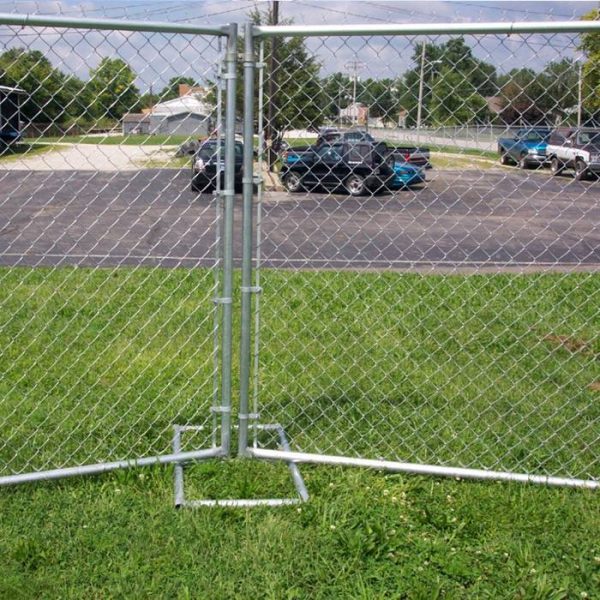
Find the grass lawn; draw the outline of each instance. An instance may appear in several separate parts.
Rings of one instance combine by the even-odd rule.
[[[171,145],[178,146],[191,139],[194,139],[193,136],[160,134],[156,135],[137,135],[119,135],[113,136],[91,135],[52,137],[41,137],[36,142],[47,143],[54,143],[58,142],[63,143],[82,144],[123,145]]]
[[[439,169],[452,169],[457,170],[472,169],[485,170],[499,167],[498,163],[487,158],[476,156],[466,156],[457,152],[453,153],[432,152],[430,161],[433,167]]]
[[[0,161],[4,162],[7,161],[17,161],[23,158],[27,158],[36,155],[44,154],[55,150],[59,147],[48,143],[40,144],[21,143],[6,147],[0,147]]]
[[[301,468],[312,499],[300,507],[241,510],[220,509],[174,510],[171,467],[158,467],[0,490],[0,598],[151,597],[186,598],[595,598],[600,590],[600,493],[512,484],[478,483],[305,465]],[[385,273],[263,271],[261,413],[265,422],[283,421],[294,449],[597,477],[600,363],[599,274],[426,276]],[[19,269],[0,269],[0,343],[3,367],[0,382],[1,463],[3,475],[31,464],[37,469],[170,451],[171,424],[208,422],[212,383],[212,274],[202,269]],[[195,465],[185,470],[188,497],[290,496],[293,492],[286,466],[233,460]]]

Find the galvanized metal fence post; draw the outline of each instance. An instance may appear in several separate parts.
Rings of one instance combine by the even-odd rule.
[[[244,164],[242,242],[242,264],[240,374],[239,438],[239,456],[247,456],[248,436],[249,404],[251,348],[252,293],[257,291],[252,285],[253,201],[253,170],[254,148],[253,124],[254,106],[254,48],[253,27],[252,23],[246,23],[244,31],[244,42],[245,46],[244,57]]]
[[[222,296],[219,300],[223,306],[222,341],[221,390],[222,404],[220,408],[223,414],[222,423],[222,451],[225,456],[229,455],[231,442],[232,378],[232,313],[233,291],[233,236],[235,181],[235,130],[237,43],[237,24],[233,23],[227,26],[228,33],[226,53],[226,74],[225,157],[225,185],[222,194],[224,201],[223,262],[223,281]]]

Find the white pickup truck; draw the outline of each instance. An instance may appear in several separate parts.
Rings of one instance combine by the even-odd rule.
[[[575,179],[580,180],[586,179],[591,176],[600,177],[600,130],[594,129],[577,128],[565,132],[555,131],[550,137],[546,150],[546,154],[549,161],[552,174],[557,176],[566,169],[574,169]]]

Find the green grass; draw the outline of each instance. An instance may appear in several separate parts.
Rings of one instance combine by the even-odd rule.
[[[58,142],[62,143],[83,144],[122,145],[171,145],[178,146],[189,140],[194,138],[193,136],[181,135],[168,135],[164,134],[150,135],[136,135],[98,136],[84,136],[40,137],[38,141],[44,143],[54,143]]]
[[[431,152],[451,153],[464,155],[467,156],[477,156],[494,160],[498,160],[498,153],[494,151],[483,150],[471,148],[464,148],[457,146],[448,146],[433,144],[427,144]]]
[[[27,158],[36,155],[44,154],[50,152],[59,148],[60,147],[50,144],[41,144],[19,143],[9,147],[3,146],[5,147],[0,146],[0,161],[17,161],[23,158]]]
[[[448,153],[432,152],[430,161],[433,167],[439,169],[488,169],[494,168],[498,166],[497,161],[482,157],[476,156],[467,156],[457,153]]]
[[[312,499],[301,507],[242,510],[213,509],[173,510],[172,468],[162,467],[0,490],[0,598],[152,597],[179,598],[569,598],[595,597],[600,589],[600,494],[592,492],[522,485],[457,481],[325,467],[302,466]],[[265,422],[278,420],[286,426],[293,449],[599,477],[597,441],[600,406],[594,384],[600,381],[599,274],[427,276],[374,273],[283,272],[263,271],[261,413]],[[170,451],[172,423],[207,423],[212,385],[211,274],[203,270],[106,269],[0,269],[0,340],[2,363],[0,418],[3,434],[0,456],[4,474],[31,466],[39,468]],[[293,492],[286,466],[233,460],[195,465],[185,471],[189,498],[290,496]],[[184,449],[207,444],[206,436],[186,435]]]

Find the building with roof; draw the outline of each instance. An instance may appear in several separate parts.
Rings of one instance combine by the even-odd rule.
[[[186,135],[200,137],[208,136],[213,129],[212,106],[206,102],[206,91],[202,88],[181,85],[179,89],[180,96],[176,98],[159,103],[141,113],[129,113],[124,116],[122,122],[122,130],[124,135],[137,133],[141,134]]]

